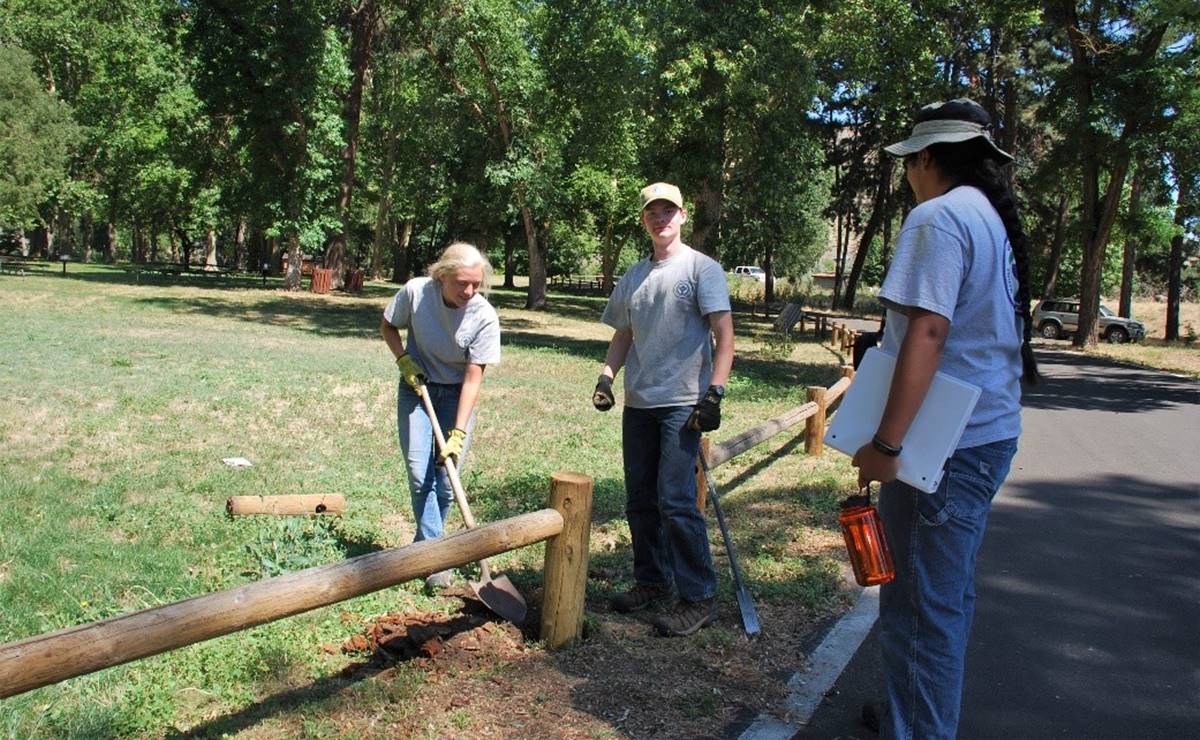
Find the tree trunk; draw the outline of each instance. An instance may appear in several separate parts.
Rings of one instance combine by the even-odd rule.
[[[694,198],[694,212],[690,214],[693,227],[689,245],[695,249],[715,259],[718,258],[719,229],[722,209],[722,193],[719,187],[713,188],[707,178],[702,183]]]
[[[860,278],[873,240],[881,225],[886,212],[892,174],[893,161],[892,157],[880,156],[877,170],[878,180],[872,213],[862,235],[851,272],[849,276],[843,301],[843,307],[847,310],[853,310],[857,284]]]
[[[378,8],[374,0],[364,0],[350,13],[352,78],[343,114],[343,123],[346,139],[346,143],[341,152],[342,169],[343,175],[337,202],[337,210],[340,228],[331,235],[326,251],[325,267],[332,269],[331,287],[338,289],[343,288],[346,265],[346,247],[354,180],[364,84],[369,67],[374,34],[378,21]]]
[[[214,229],[210,227],[207,231],[206,236],[206,244],[204,270],[209,271],[217,269],[217,244],[216,233]]]
[[[93,246],[92,233],[94,229],[94,225],[90,216],[85,215],[80,220],[80,231],[81,253],[80,258],[83,263],[90,263],[92,260],[92,252]]]
[[[381,194],[377,209],[374,230],[369,271],[371,280],[378,280],[382,275],[383,256],[395,237],[396,227],[395,221],[390,214],[390,199],[386,193]]]
[[[605,296],[611,295],[615,285],[614,274],[619,261],[621,249],[623,245],[619,242],[614,242],[613,236],[614,228],[614,214],[608,213],[606,219],[601,244],[602,289]]]
[[[833,297],[831,307],[835,306],[839,303],[842,284],[842,277],[844,272],[845,252],[845,246],[843,242],[843,221],[844,217],[843,210],[840,206],[836,209],[835,222],[835,251]],[[834,172],[835,177],[834,192],[840,194],[840,184],[841,166],[837,165]]]
[[[769,314],[769,306],[775,301],[773,260],[774,246],[777,240],[771,239],[766,246],[762,266],[765,273],[764,296],[764,315]]]
[[[503,287],[510,289],[515,288],[515,247],[514,236],[511,232],[512,230],[506,228],[504,239],[504,278]]]
[[[145,261],[146,247],[145,233],[138,220],[135,219],[132,224],[131,231],[132,248],[131,249],[130,260],[135,263],[141,263]]]
[[[404,221],[399,234],[395,242],[396,247],[395,262],[394,281],[402,283],[407,281],[412,274],[412,269],[410,255],[410,248],[414,225],[413,219],[409,218]]]
[[[51,250],[50,246],[52,239],[52,232],[48,226],[40,226],[33,231],[32,242],[32,250],[39,256],[47,260],[51,255]]]
[[[1134,270],[1136,254],[1136,240],[1138,233],[1143,185],[1145,175],[1143,166],[1137,166],[1132,176],[1128,210],[1128,227],[1123,252],[1122,276],[1118,311],[1118,315],[1125,318],[1131,318],[1131,310]]]
[[[113,264],[116,260],[116,254],[118,239],[116,226],[114,221],[110,220],[104,224],[104,229],[101,238],[101,245],[104,261],[108,264]]]
[[[285,278],[285,288],[289,291],[298,291],[301,289],[302,275],[302,261],[299,238],[297,233],[293,232],[288,235],[288,263],[287,272]]]
[[[1176,171],[1177,199],[1175,218],[1176,233],[1171,242],[1169,261],[1167,309],[1165,332],[1165,341],[1172,342],[1179,340],[1180,307],[1182,282],[1181,278],[1183,261],[1183,244],[1187,206],[1190,196],[1191,179]]]
[[[180,245],[180,256],[178,261],[182,263],[185,270],[190,269],[191,261],[192,241],[189,235],[182,229],[176,227],[176,232],[178,233]]]
[[[1042,296],[1043,300],[1054,297],[1062,252],[1065,245],[1066,233],[1066,218],[1068,207],[1068,195],[1064,192],[1059,195],[1059,203],[1057,208],[1054,234],[1047,262],[1047,272],[1043,285]]]
[[[543,310],[546,305],[546,271],[545,254],[539,241],[537,231],[534,227],[531,213],[528,207],[522,205],[521,212],[526,234],[529,259],[527,299],[524,308],[531,310]]]
[[[235,233],[234,244],[235,244],[233,265],[236,270],[240,272],[246,271],[248,259],[247,240],[247,223],[245,218],[240,218],[235,229]]]

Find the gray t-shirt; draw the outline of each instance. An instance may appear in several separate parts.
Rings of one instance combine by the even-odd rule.
[[[442,298],[440,284],[428,277],[419,277],[408,281],[395,295],[384,311],[385,321],[399,329],[407,329],[405,347],[424,371],[429,382],[447,384],[462,383],[467,364],[493,365],[500,362],[500,327],[497,313],[481,294],[476,294],[462,309],[447,307]]]
[[[632,330],[633,342],[626,359],[624,381],[625,405],[636,408],[694,405],[709,385],[712,372],[712,342],[708,314],[731,310],[725,274],[718,262],[684,245],[681,252],[658,263],[648,256],[633,265],[617,283],[603,314],[602,321],[617,330]]]
[[[908,328],[907,317],[894,308],[918,307],[950,319],[950,329],[938,370],[982,388],[982,393],[959,444],[959,449],[1020,436],[1020,421],[1022,320],[1016,314],[1017,281],[1014,256],[1001,218],[981,191],[971,186],[961,186],[917,206],[908,215],[899,234],[895,253],[879,296],[889,306],[883,348],[896,354]]]

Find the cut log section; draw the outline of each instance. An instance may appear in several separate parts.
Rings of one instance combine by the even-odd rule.
[[[231,516],[254,515],[299,516],[307,515],[340,514],[345,511],[345,497],[340,494],[306,494],[300,495],[256,496],[234,496],[227,499],[226,510]]]

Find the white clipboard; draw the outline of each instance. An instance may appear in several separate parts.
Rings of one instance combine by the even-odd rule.
[[[924,492],[931,493],[937,489],[943,474],[946,461],[956,448],[981,393],[980,388],[937,371],[927,394],[902,443],[898,479]],[[825,444],[851,456],[871,440],[877,430],[889,394],[896,358],[878,348],[871,348],[867,352],[826,433]]]

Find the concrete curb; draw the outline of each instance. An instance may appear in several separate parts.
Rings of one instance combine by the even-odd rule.
[[[787,684],[789,694],[781,713],[787,719],[783,720],[769,714],[762,714],[739,736],[739,740],[787,740],[798,732],[809,722],[825,695],[831,688],[872,628],[878,616],[878,588],[861,589],[856,605],[837,622],[809,657],[806,666],[792,675]]]

